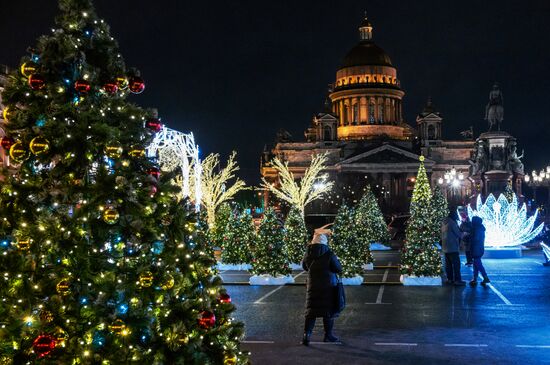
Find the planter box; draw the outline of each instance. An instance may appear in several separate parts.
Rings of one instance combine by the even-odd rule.
[[[284,276],[280,276],[276,277],[266,274],[260,275],[254,275],[250,277],[249,282],[250,285],[284,285],[288,283],[294,283],[294,279],[291,275]]]
[[[361,267],[366,271],[374,270],[374,264],[372,263],[367,263],[369,264],[365,264]]]
[[[290,264],[289,265],[289,266],[293,271],[298,270],[303,270],[301,263],[292,263]]]
[[[353,285],[355,286],[360,285],[362,284],[364,279],[363,276],[354,276],[356,277],[347,278],[343,277],[341,278],[343,285]]]
[[[416,277],[418,276],[401,275],[400,281],[406,286],[442,286],[442,280],[441,276],[428,277],[424,276]]]
[[[241,271],[245,271],[250,270],[251,266],[250,264],[226,264],[219,262],[218,262],[216,266],[219,271],[224,270]]]
[[[373,251],[380,251],[391,250],[392,248],[388,246],[384,245],[380,243],[372,243],[370,246],[370,250]]]
[[[517,247],[495,248],[490,247],[486,247],[484,254],[483,259],[513,259],[522,257],[522,250],[519,246]]]

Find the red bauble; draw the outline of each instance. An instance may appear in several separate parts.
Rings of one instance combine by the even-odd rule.
[[[204,311],[200,313],[200,317],[198,319],[198,323],[200,327],[207,329],[211,328],[215,325],[216,319],[215,314],[212,312],[208,311]]]
[[[146,121],[145,126],[147,128],[152,131],[156,133],[160,131],[162,128],[163,127],[161,122],[160,119],[154,118]]]
[[[116,82],[108,82],[103,85],[103,90],[107,93],[111,94],[115,94],[118,90],[118,86]]]
[[[86,80],[77,80],[74,86],[76,91],[77,91],[80,93],[88,93],[90,90],[90,83]]]
[[[231,303],[231,299],[230,295],[226,293],[221,293],[219,297],[219,301],[222,303]]]
[[[155,167],[154,167],[147,169],[147,174],[152,176],[156,178],[158,180],[160,176],[160,169]]]
[[[153,185],[150,185],[149,189],[149,193],[152,197],[153,196],[157,193],[158,189],[157,186]]]
[[[128,85],[130,92],[134,93],[135,94],[140,94],[145,89],[145,85],[143,79],[139,77],[135,76],[129,79],[129,85]]]
[[[9,151],[11,147],[15,142],[13,138],[6,136],[0,140],[0,144],[5,150]]]
[[[28,79],[29,86],[34,90],[40,90],[44,88],[45,86],[45,80],[43,76],[39,74],[32,74]]]
[[[39,357],[43,357],[48,355],[50,352],[54,350],[56,345],[56,340],[52,337],[54,336],[49,335],[45,334],[47,335],[40,335],[34,340],[33,344],[33,348],[34,352],[38,354]]]

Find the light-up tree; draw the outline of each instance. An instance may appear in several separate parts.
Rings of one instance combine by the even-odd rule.
[[[240,353],[238,340],[243,334],[243,325],[232,321],[230,314],[234,309],[220,279],[212,274],[214,260],[208,251],[200,221],[190,203],[178,201],[170,174],[161,174],[155,161],[146,157],[145,150],[160,125],[151,113],[127,101],[129,94],[142,92],[145,86],[137,71],[127,69],[106,23],[97,16],[90,0],[60,0],[60,13],[52,32],[40,38],[36,47],[10,79],[2,95],[7,120],[2,127],[13,142],[9,155],[20,165],[16,171],[2,171],[0,198],[0,271],[3,275],[0,290],[0,364],[23,364],[245,364],[249,361]]]
[[[270,183],[264,178],[262,180],[262,187],[271,192],[278,198],[289,203],[292,207],[296,207],[304,216],[305,207],[310,203],[323,197],[333,187],[333,182],[326,181],[326,176],[321,174],[326,165],[328,158],[326,154],[321,154],[313,157],[310,165],[305,171],[303,176],[297,181],[293,173],[291,172],[287,162],[283,162],[279,158],[275,158],[272,162],[273,166],[278,173],[279,180],[277,185]]]
[[[388,228],[378,204],[377,200],[369,185],[366,187],[365,192],[355,209],[355,217],[354,217],[356,228],[357,240],[361,247],[360,253],[364,255],[366,263],[373,263],[373,258],[370,249],[370,245],[374,243],[389,244],[390,236]]]
[[[202,203],[206,209],[207,218],[209,227],[215,227],[216,211],[221,204],[232,200],[239,191],[246,189],[245,182],[238,178],[235,174],[239,169],[236,160],[236,151],[230,155],[225,167],[221,169],[219,154],[211,154],[204,159],[202,166],[201,188],[202,194]]]

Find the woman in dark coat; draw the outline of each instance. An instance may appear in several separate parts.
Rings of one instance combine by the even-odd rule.
[[[484,254],[485,228],[482,223],[482,219],[480,217],[474,216],[472,220],[471,236],[470,247],[473,260],[473,279],[470,283],[471,286],[476,286],[479,273],[483,276],[484,280],[481,283],[482,286],[486,286],[490,281],[487,275],[481,259]]]
[[[306,306],[304,334],[302,344],[308,346],[315,323],[317,317],[322,317],[325,331],[324,342],[337,342],[340,340],[334,336],[332,332],[334,319],[339,313],[335,313],[337,276],[342,270],[341,264],[336,256],[330,249],[327,244],[328,240],[325,234],[317,235],[309,246],[302,262],[303,269],[308,272]]]

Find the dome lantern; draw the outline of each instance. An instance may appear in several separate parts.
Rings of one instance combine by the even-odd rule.
[[[364,41],[368,41],[372,40],[372,33],[373,27],[369,20],[368,20],[365,12],[365,17],[359,28],[360,40]]]

